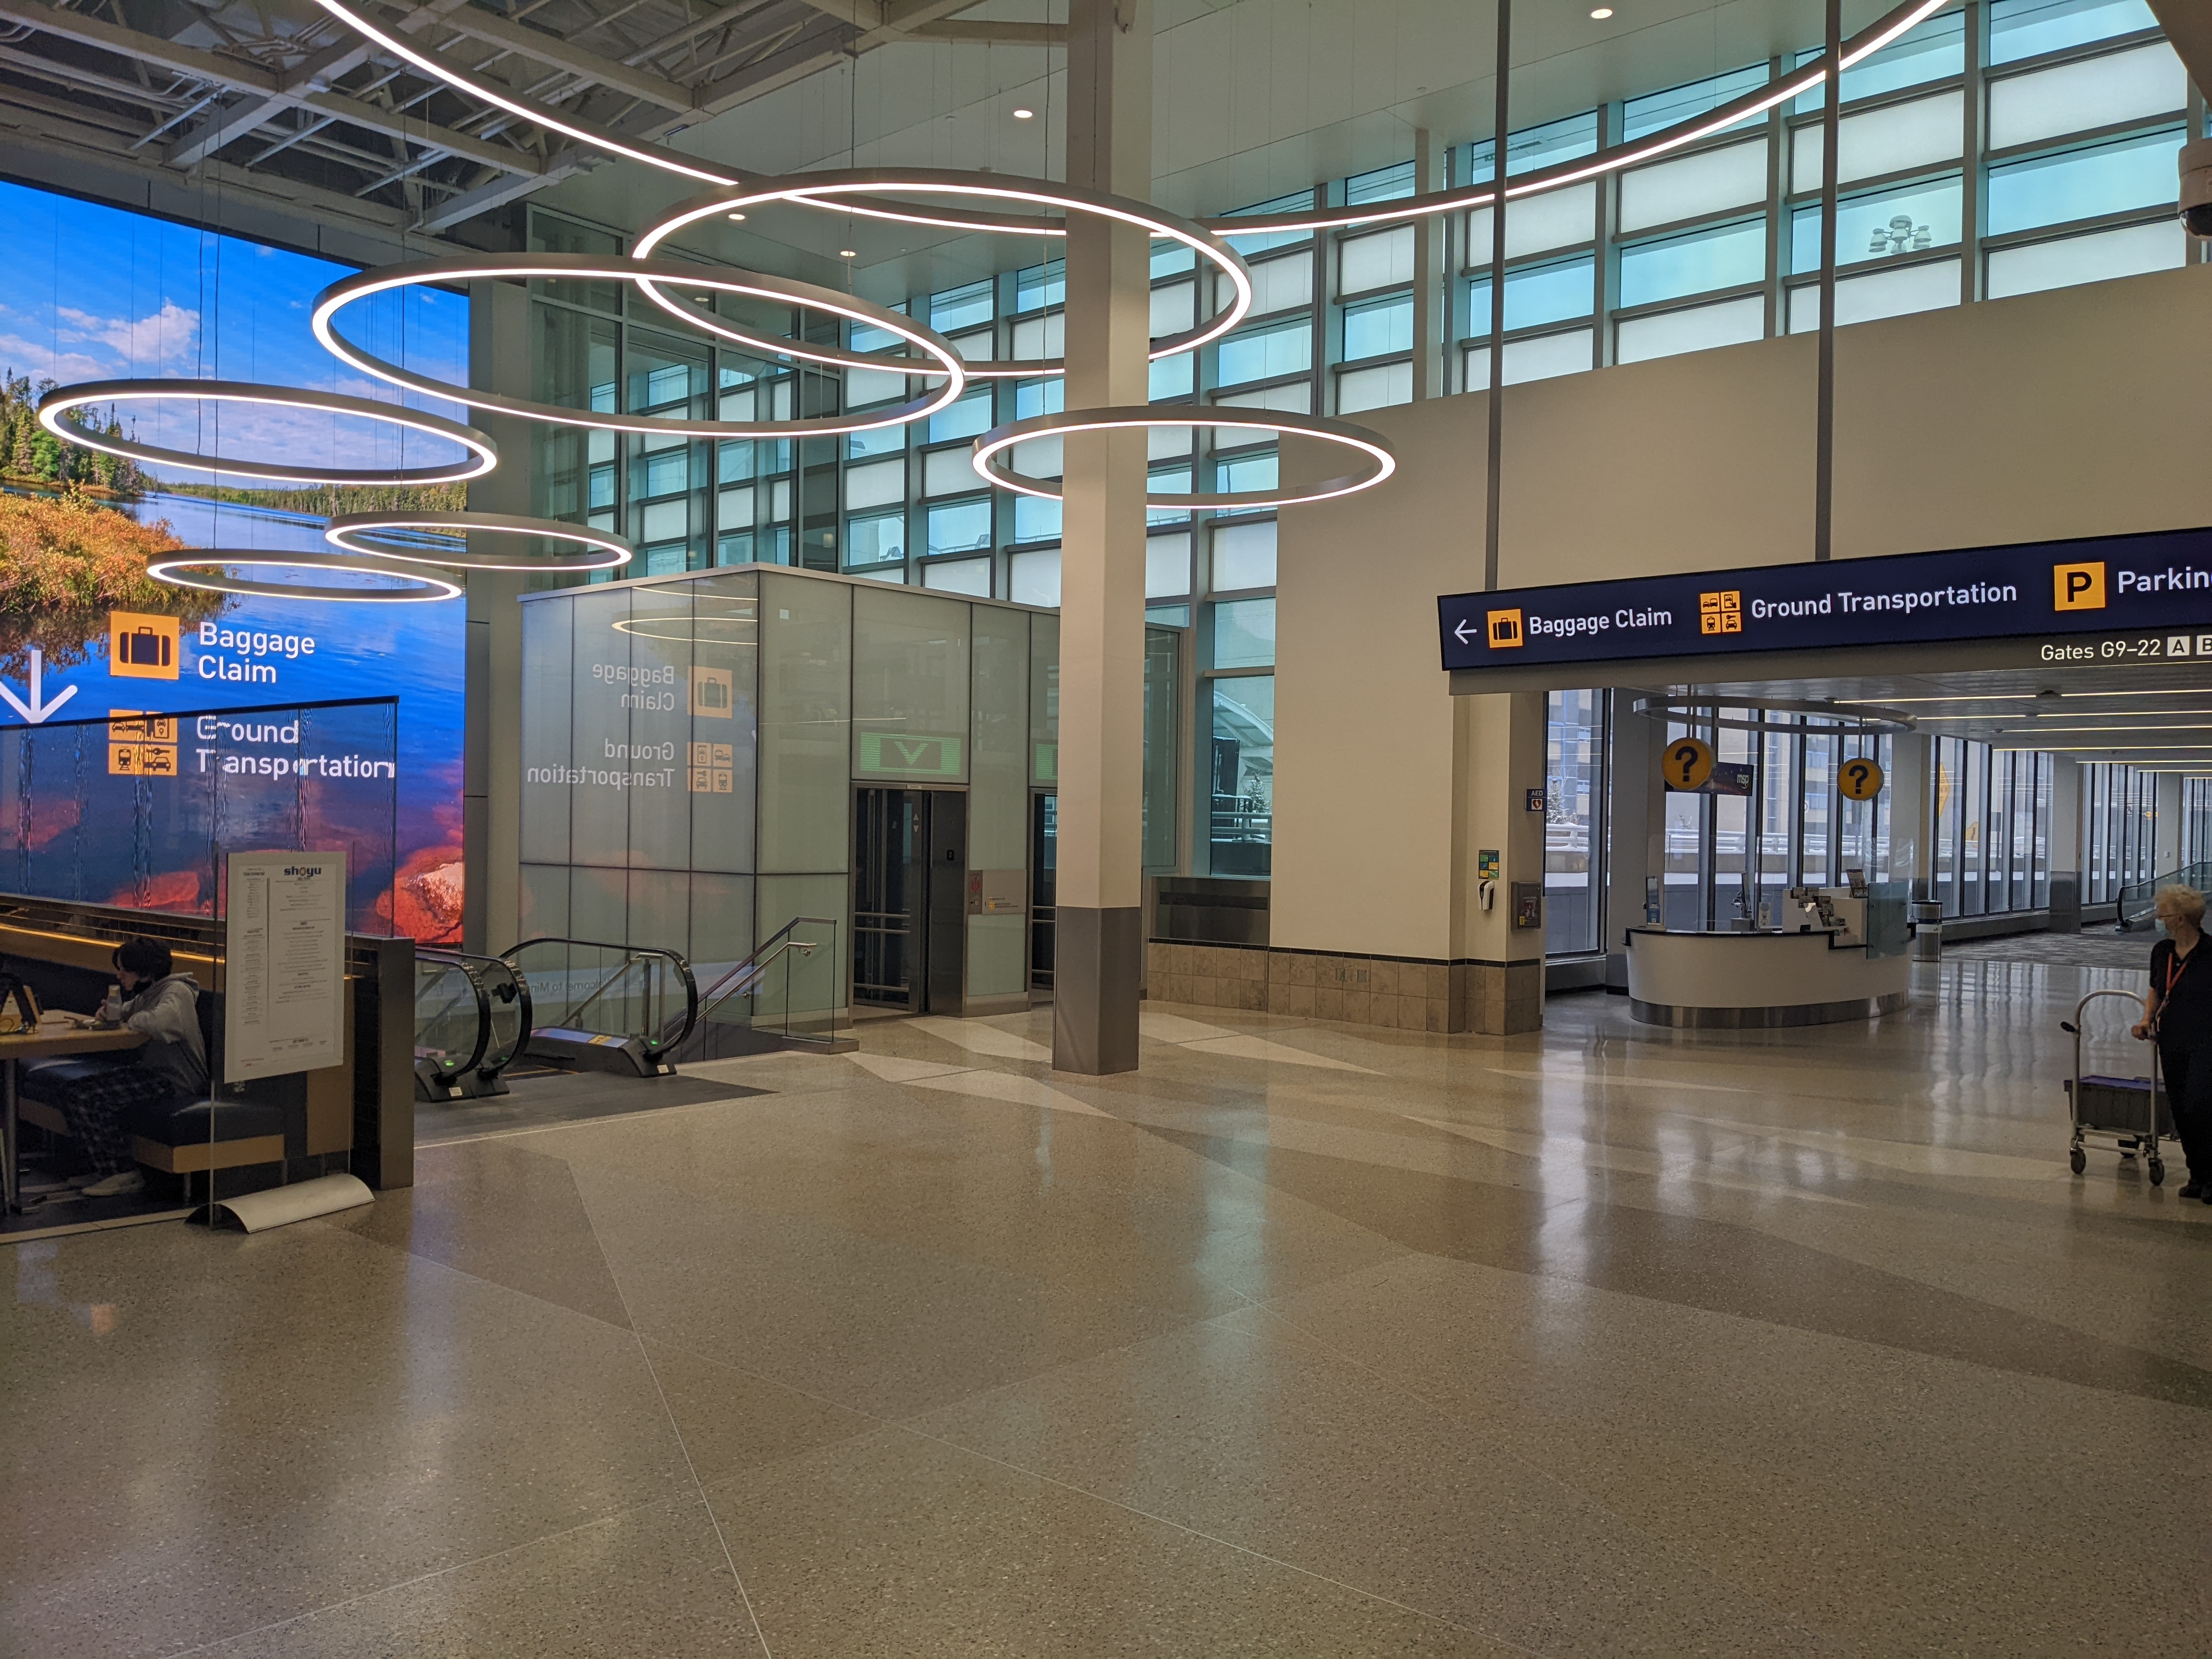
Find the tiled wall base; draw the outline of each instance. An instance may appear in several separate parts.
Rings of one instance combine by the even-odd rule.
[[[1147,996],[1161,1001],[1294,1015],[1404,1030],[1505,1035],[1535,1030],[1542,1025],[1544,971],[1541,961],[1506,965],[1453,964],[1153,941],[1147,947]]]

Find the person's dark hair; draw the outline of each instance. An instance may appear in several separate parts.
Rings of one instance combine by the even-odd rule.
[[[148,980],[157,980],[168,976],[173,970],[173,957],[169,946],[158,940],[143,937],[135,937],[127,940],[116,950],[112,957],[116,967]]]

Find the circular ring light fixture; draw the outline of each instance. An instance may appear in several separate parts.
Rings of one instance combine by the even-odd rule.
[[[461,585],[412,566],[390,565],[337,552],[201,549],[184,550],[148,562],[148,576],[167,585],[240,597],[262,597],[306,602],[403,603],[441,601],[462,597]],[[352,586],[316,586],[230,575],[235,568],[291,569],[333,569],[381,575],[410,586],[387,588]]]
[[[676,232],[700,221],[780,201],[908,225],[963,232],[1066,238],[1066,223],[1033,213],[924,208],[884,198],[884,191],[978,202],[1001,202],[1073,215],[1100,216],[1181,244],[1210,264],[1231,283],[1234,297],[1226,309],[1207,322],[1151,344],[1152,360],[1193,350],[1231,331],[1249,312],[1255,296],[1251,276],[1243,258],[1219,234],[1202,223],[1131,198],[1046,180],[936,168],[842,169],[757,180],[735,195],[724,191],[688,200],[641,234],[635,255],[641,261]],[[770,343],[714,319],[700,317],[649,280],[640,286],[661,308],[701,329],[757,349]],[[1035,359],[1015,363],[969,363],[968,376],[979,379],[1034,378],[1065,373],[1060,359]],[[881,356],[841,353],[836,358],[842,366],[882,370],[891,366]]]
[[[1381,483],[1396,470],[1395,454],[1381,434],[1344,421],[1258,410],[1146,405],[1076,410],[1032,416],[994,427],[975,441],[972,462],[977,472],[994,485],[1043,499],[1060,500],[1060,491],[1012,471],[998,458],[1022,441],[1077,433],[1185,427],[1237,428],[1289,434],[1338,444],[1361,458],[1350,471],[1293,492],[1264,496],[1250,492],[1198,492],[1146,497],[1147,509],[1267,508],[1314,502],[1357,493]]]
[[[611,533],[548,519],[478,512],[368,512],[333,517],[325,527],[325,539],[345,552],[379,560],[451,568],[555,574],[578,574],[621,568],[635,558],[634,544]],[[440,535],[467,534],[532,537],[569,544],[580,550],[570,554],[537,557],[476,552],[462,545],[448,550],[419,543],[362,544],[360,538],[385,532],[409,532]]]
[[[1779,80],[1677,125],[1591,156],[1537,173],[1505,188],[1508,201],[1548,191],[1646,161],[1720,132],[1823,84],[1828,76],[1826,59],[1805,64]],[[1252,216],[1221,216],[1199,222],[1206,228],[1226,237],[1383,225],[1487,205],[1495,198],[1488,181],[1480,185],[1399,198],[1386,204]],[[1891,44],[1953,0],[1905,0],[1843,45],[1841,65],[1846,70]]]
[[[907,424],[946,407],[963,392],[968,374],[957,350],[934,331],[886,307],[816,285],[732,268],[697,265],[685,262],[568,254],[458,256],[374,267],[328,286],[315,300],[310,324],[321,344],[349,367],[405,389],[526,420],[576,428],[670,437],[748,439],[837,435]],[[581,410],[514,398],[429,379],[369,353],[339,333],[336,319],[345,307],[375,294],[428,283],[532,277],[619,281],[635,283],[659,301],[656,283],[688,289],[726,292],[829,313],[882,330],[919,349],[935,362],[915,363],[906,373],[946,381],[939,390],[861,417],[828,416],[775,421],[678,420]],[[777,356],[840,365],[853,356],[778,337],[763,345]],[[719,325],[675,302],[664,302],[675,316],[708,332],[726,332]],[[877,356],[865,365],[882,369],[889,360]]]
[[[242,382],[175,379],[125,379],[88,382],[57,388],[40,399],[36,410],[40,425],[63,441],[144,463],[224,475],[309,484],[381,486],[413,486],[461,482],[489,473],[497,464],[497,447],[489,435],[451,419],[387,403],[343,394]],[[459,444],[465,453],[460,459],[432,466],[391,468],[314,468],[288,462],[223,459],[88,431],[64,417],[68,411],[92,404],[185,400],[239,404],[339,415],[374,421]]]

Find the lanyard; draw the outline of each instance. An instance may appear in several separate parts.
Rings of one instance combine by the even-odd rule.
[[[2185,958],[2177,951],[2169,956],[2169,963],[2164,997],[2170,1000],[2174,988],[2179,978],[2194,961],[2194,951]]]

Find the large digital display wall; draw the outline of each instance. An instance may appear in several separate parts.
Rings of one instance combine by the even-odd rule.
[[[37,427],[30,409],[48,385],[116,377],[182,376],[251,380],[394,399],[392,389],[349,371],[315,342],[307,324],[313,296],[352,267],[153,217],[0,181],[0,222],[9,225],[9,259],[0,282],[0,727],[131,711],[165,714],[389,696],[398,698],[396,881],[380,908],[393,933],[458,943],[463,887],[461,806],[465,617],[461,601],[397,605],[185,596],[144,582],[143,558],[161,545],[301,550],[325,549],[320,529],[331,512],[400,504],[462,507],[461,487],[419,491],[240,489],[201,472],[140,471],[58,442]],[[179,400],[122,416],[122,428],[143,441],[201,453],[343,455],[352,465],[422,461],[389,428],[306,411],[222,417],[222,406]],[[441,380],[466,380],[469,306],[465,296],[426,288],[385,296],[364,308],[357,337],[372,349]],[[201,870],[177,867],[134,880],[125,836],[85,838],[94,860],[76,897],[204,913],[214,902]],[[161,787],[161,767],[274,766],[285,752],[273,738],[265,757],[234,742],[196,742],[185,721],[172,757],[154,751],[148,787]],[[406,400],[458,417],[457,406]]]

